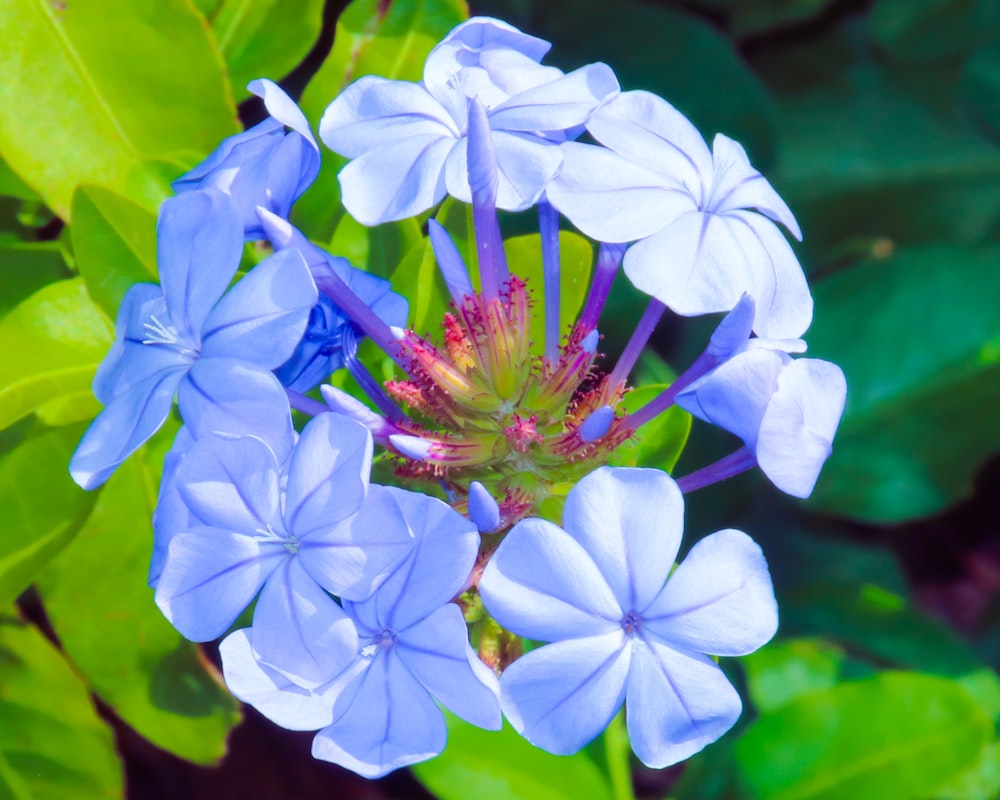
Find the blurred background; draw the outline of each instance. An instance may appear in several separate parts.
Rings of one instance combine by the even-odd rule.
[[[1000,323],[1000,0],[697,0],[648,2],[487,0],[469,3],[468,13],[494,15],[554,44],[546,62],[567,70],[598,59],[612,65],[624,89],[654,90],[690,117],[708,141],[718,131],[737,139],[797,215],[805,239],[796,249],[816,296],[808,354],[841,364],[849,384],[848,404],[832,455],[809,501],[787,499],[755,471],[689,496],[686,544],[721,527],[743,528],[760,542],[771,566],[782,616],[778,638],[759,653],[724,665],[747,701],[738,729],[685,764],[659,772],[634,765],[640,798],[895,799],[986,800],[1000,796]],[[155,271],[154,212],[169,179],[196,163],[224,136],[264,117],[244,86],[256,76],[276,79],[298,99],[314,126],[334,94],[367,72],[418,81],[426,52],[467,13],[458,0],[151,0],[138,7],[124,0],[0,0],[0,158],[0,509],[0,604],[0,652],[0,797],[265,798],[610,798],[598,747],[567,760],[543,756],[509,732],[486,740],[456,724],[444,757],[373,783],[309,757],[310,735],[284,732],[228,699],[210,677],[213,652],[184,644],[159,616],[144,585],[156,464],[170,443],[166,433],[98,496],[85,495],[69,482],[64,464],[96,406],[88,391],[91,374],[110,342],[109,319],[126,285]],[[337,204],[338,158],[324,149],[322,176],[296,207],[293,220],[319,241],[352,247],[373,270],[393,259],[392,231],[370,234],[350,228]],[[665,319],[639,372],[658,380],[667,365],[682,370],[702,348],[715,320]],[[601,327],[609,357],[622,346],[646,301],[621,279]],[[734,439],[696,423],[676,474],[685,474],[734,449]],[[96,304],[84,306],[79,275]]]

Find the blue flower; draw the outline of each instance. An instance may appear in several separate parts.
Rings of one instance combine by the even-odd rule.
[[[759,547],[741,531],[723,530],[700,540],[671,575],[682,534],[683,498],[672,478],[657,470],[604,467],[583,478],[567,495],[562,528],[542,519],[525,519],[511,530],[487,565],[479,585],[485,607],[501,625],[519,635],[552,643],[531,651],[506,668],[501,678],[501,705],[512,725],[533,744],[556,754],[573,754],[603,730],[625,701],[629,735],[635,753],[648,766],[665,767],[690,756],[721,736],[735,723],[741,711],[740,696],[708,654],[731,656],[750,653],[772,638],[777,626],[777,611],[768,570]]]
[[[345,366],[357,368],[356,350],[364,335],[347,313],[325,295],[321,295],[317,304],[311,312],[304,336],[290,359],[275,372],[283,384],[298,392],[307,392],[326,380],[331,373]],[[389,282],[352,266],[345,258],[333,256],[311,242],[286,220],[262,208],[257,209],[266,236],[277,251],[292,247],[302,255],[318,282],[332,272],[353,292],[358,301],[369,307],[387,326],[401,327],[406,325],[409,307],[406,298],[392,290]]]
[[[794,359],[773,343],[751,339],[748,346],[679,393],[675,402],[690,413],[738,436],[746,446],[716,465],[704,468],[704,477],[714,481],[733,473],[727,467],[743,461],[748,467],[756,463],[777,488],[791,495],[804,498],[811,494],[823,465],[832,451],[832,443],[845,405],[847,386],[842,370],[831,362],[808,358]],[[705,485],[698,472],[681,480],[685,491]]]
[[[171,537],[156,592],[156,603],[181,634],[198,642],[219,637],[261,590],[254,614],[254,647],[262,659],[274,668],[294,670],[296,675],[319,685],[338,673],[344,642],[340,633],[330,634],[331,621],[347,619],[325,590],[345,598],[366,599],[410,550],[413,542],[406,527],[376,527],[362,512],[366,502],[372,454],[372,437],[365,427],[343,416],[325,412],[308,423],[285,465],[263,441],[252,436],[229,439],[211,437],[195,442],[177,468],[175,479],[183,501],[198,524]]]
[[[478,553],[479,536],[473,524],[437,499],[395,488],[371,486],[374,501],[369,505],[370,523],[378,530],[401,527],[412,532],[416,544],[412,553],[366,602],[344,601],[343,610],[357,627],[358,645],[343,673],[321,687],[305,687],[291,674],[277,672],[262,663],[257,649],[256,620],[252,629],[231,634],[220,646],[226,682],[235,695],[285,727],[307,730],[321,728],[314,740],[313,755],[375,778],[400,767],[435,756],[445,747],[445,722],[435,700],[474,725],[497,730],[501,724],[496,676],[471,651],[462,612],[451,600],[465,588]]]
[[[305,117],[297,106],[278,85],[268,79],[254,80],[247,86],[250,91],[263,99],[270,117],[247,131],[227,138],[203,163],[173,182],[172,187],[178,193],[200,189],[213,188],[231,195],[239,207],[246,239],[261,239],[264,234],[256,212],[256,207],[261,206],[282,217],[287,217],[294,202],[316,178],[320,164],[319,149]]]
[[[506,210],[521,210],[533,206],[559,168],[562,159],[557,144],[576,133],[599,105],[619,92],[616,78],[605,64],[591,64],[565,75],[553,68],[540,66],[537,62],[548,49],[548,43],[523,34],[508,25],[488,18],[473,18],[457,28],[427,56],[422,85],[367,76],[348,87],[327,109],[320,125],[320,136],[330,148],[353,160],[339,173],[344,205],[355,218],[368,225],[414,216],[430,208],[448,194],[470,203],[467,144],[469,99],[477,98],[486,109],[500,171],[496,206]]]
[[[587,123],[588,132],[609,149],[571,142],[563,145],[564,166],[547,190],[548,200],[586,234],[604,242],[638,241],[626,252],[622,268],[636,287],[683,315],[690,316],[730,310],[745,292],[755,297],[757,306],[753,329],[758,335],[773,338],[799,337],[811,323],[813,303],[802,269],[776,222],[783,224],[798,240],[802,234],[790,210],[764,177],[752,167],[742,146],[722,134],[716,135],[711,151],[693,125],[668,103],[652,93],[626,92],[597,111]]]
[[[318,294],[306,264],[295,250],[278,253],[265,260],[227,292],[242,257],[243,239],[238,210],[230,198],[213,190],[185,193],[163,203],[158,222],[158,260],[162,287],[137,283],[125,296],[116,321],[116,341],[94,377],[93,392],[106,407],[85,434],[71,462],[70,471],[76,483],[89,490],[103,483],[121,462],[153,435],[169,414],[175,392],[186,382],[192,385],[210,373],[235,376],[247,364],[268,372],[285,362],[299,342]],[[181,389],[179,400],[184,418],[187,391]]]

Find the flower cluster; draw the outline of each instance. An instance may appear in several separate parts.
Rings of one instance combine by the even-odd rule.
[[[316,731],[312,754],[372,778],[441,753],[447,740],[442,705],[475,726],[498,730],[504,715],[527,740],[553,753],[573,753],[601,733],[624,704],[632,747],[643,763],[660,768],[688,757],[729,730],[741,712],[740,697],[711,656],[743,656],[769,641],[777,628],[777,612],[764,555],[744,532],[724,529],[701,539],[678,566],[685,493],[758,465],[779,490],[805,498],[816,482],[843,410],[847,386],[836,365],[801,357],[813,303],[802,271],[779,226],[801,236],[792,213],[737,143],[719,134],[710,148],[680,112],[649,92],[622,92],[610,67],[593,63],[567,74],[540,63],[550,45],[496,20],[475,17],[454,30],[429,54],[421,83],[362,77],[331,102],[319,126],[321,141],[349,160],[339,175],[345,209],[366,226],[427,214],[445,200],[471,204],[474,235],[467,256],[433,215],[426,219],[428,237],[450,295],[441,342],[407,328],[408,304],[389,284],[315,245],[288,220],[294,203],[318,175],[320,149],[302,113],[277,84],[252,82],[271,117],[225,142],[200,166],[177,180],[158,220],[160,284],[132,286],[119,309],[114,346],[96,374],[93,390],[104,406],[72,457],[71,474],[83,488],[96,488],[162,426],[176,401],[184,424],[164,462],[149,580],[159,608],[183,635],[201,643],[219,638],[225,680],[235,695],[287,729]],[[676,481],[660,469],[609,467],[616,450],[674,404],[738,436],[744,444],[732,454]],[[701,356],[649,404],[626,413],[629,374],[666,309],[685,316],[726,312]],[[577,320],[561,329],[559,215],[598,244],[589,293]],[[601,365],[599,322],[618,268],[651,299],[622,355],[610,369]],[[537,287],[507,261],[497,212],[537,208],[543,279]],[[395,376],[382,384],[358,354],[367,337],[394,363]],[[237,279],[245,242],[266,239],[273,253]],[[395,470],[394,486],[370,482],[375,447]],[[339,369],[350,373],[360,397],[327,383]],[[545,340],[532,341],[532,322],[540,314]]]

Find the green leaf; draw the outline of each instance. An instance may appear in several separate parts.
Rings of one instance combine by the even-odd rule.
[[[609,800],[612,796],[606,779],[593,761],[582,752],[572,756],[554,756],[531,745],[507,725],[500,731],[484,731],[448,714],[448,746],[442,755],[412,767],[417,778],[441,800],[539,800]]]
[[[440,341],[441,327],[450,298],[446,284],[437,266],[430,240],[425,238],[409,252],[390,277],[393,289],[409,299],[409,326],[413,331],[434,341]]]
[[[815,285],[816,320],[809,334],[810,354],[839,364],[847,376],[848,400],[832,456],[824,468],[811,502],[814,506],[845,516],[883,523],[896,522],[936,512],[971,491],[972,477],[981,462],[994,452],[1000,437],[1000,415],[996,414],[996,399],[1000,394],[1000,317],[996,312],[996,297],[1000,295],[1000,248],[973,250],[950,246],[931,246],[902,250],[887,260],[868,260]]]
[[[952,680],[914,673],[887,672],[868,679],[801,696],[753,722],[735,746],[735,755],[752,796],[769,800],[885,800],[914,800],[926,797],[930,788],[939,785],[972,766],[992,733],[992,724],[970,695]]]
[[[5,519],[0,536],[0,607],[8,607],[34,579],[38,572],[68,544],[77,533],[93,506],[97,495],[82,491],[70,478],[67,465],[83,433],[83,425],[51,430],[37,428],[20,444],[0,457],[0,505],[4,510]]]
[[[300,0],[292,10],[284,0],[223,0],[212,11],[210,18],[212,29],[230,73],[233,94],[239,102],[250,95],[245,86],[254,79],[266,77],[276,81],[291,72],[309,52],[317,40],[322,24],[324,0]]]
[[[560,319],[559,326],[560,334],[563,339],[567,337],[581,310],[587,294],[594,257],[592,242],[577,234],[567,231],[560,231]],[[530,333],[535,352],[541,354],[544,349],[545,299],[541,241],[539,233],[506,239],[504,246],[510,271],[525,281],[534,301]]]
[[[112,319],[116,318],[121,301],[130,286],[138,282],[152,282],[157,280],[156,246],[156,215],[113,191],[97,186],[81,185],[74,195],[71,234],[78,269],[91,296]]]
[[[76,540],[41,576],[39,585],[48,616],[66,652],[95,694],[110,705],[123,720],[155,745],[197,763],[215,763],[225,752],[225,740],[230,728],[239,721],[238,704],[221,686],[219,677],[198,654],[197,646],[183,639],[156,608],[147,579],[153,536],[150,522],[159,482],[158,470],[148,467],[148,460],[159,460],[144,452],[124,463],[103,489],[95,507]],[[156,437],[162,448],[171,438],[172,430]]]
[[[85,688],[59,653],[35,628],[9,616],[0,617],[0,736],[0,792],[14,800],[53,800],[70,797],[81,800],[112,800],[123,796],[123,777],[111,732],[99,717]]]
[[[726,29],[731,31],[735,36],[745,36],[758,34],[803,22],[816,17],[831,4],[834,0],[700,0],[699,4],[725,13],[727,17]]]
[[[72,191],[84,181],[122,189],[133,163],[183,150],[211,151],[223,137],[236,131],[235,111],[224,77],[221,58],[198,13],[184,0],[162,0],[144,5],[140,15],[133,0],[74,0],[65,4],[41,0],[0,0],[0,14],[7,34],[0,52],[0,74],[6,76],[0,88],[0,151],[9,165],[59,216],[69,219]]]
[[[29,200],[38,201],[38,195],[19,178],[4,161],[0,160],[0,196],[16,197],[23,200]]]
[[[746,672],[748,688],[756,708],[763,712],[771,711],[802,695],[814,691],[828,689],[836,684],[845,655],[841,648],[821,639],[793,639],[774,642],[743,658],[741,662]]]
[[[300,106],[315,128],[329,103],[351,82],[366,75],[374,74],[391,79],[418,81],[422,78],[423,64],[430,50],[454,27],[468,17],[465,0],[397,0],[387,3],[382,0],[353,0],[341,14],[336,23],[333,49],[305,89]],[[295,205],[293,221],[314,239],[329,239],[343,212],[336,175],[347,161],[326,149],[319,175],[310,190]]]
[[[94,372],[112,343],[112,326],[90,298],[81,279],[72,279],[49,284],[25,300],[0,321],[0,351],[5,355],[0,361],[0,430],[49,401],[61,396],[89,390]]]
[[[960,87],[960,97],[968,114],[978,121],[985,130],[995,140],[1000,138],[1000,43],[993,43],[977,50],[966,60],[962,68]]]
[[[327,250],[333,255],[347,258],[352,265],[383,278],[387,278],[395,272],[405,256],[411,252],[416,245],[424,243],[420,226],[416,219],[411,218],[367,228],[345,213],[338,223]]]
[[[970,769],[938,787],[935,792],[936,800],[980,800],[1000,797],[1000,741],[994,741],[985,745],[976,764]]]
[[[878,0],[870,13],[869,22],[873,38],[890,54],[900,59],[933,60],[959,55],[978,44],[995,36],[996,12],[991,3],[974,0]]]
[[[4,240],[0,244],[0,317],[37,290],[45,285],[69,276],[64,260],[61,245],[57,242],[26,242]]]

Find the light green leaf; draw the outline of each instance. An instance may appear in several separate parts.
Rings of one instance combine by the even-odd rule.
[[[938,800],[992,800],[1000,796],[1000,741],[994,741],[985,745],[976,764],[972,768],[936,788],[934,797]]]
[[[612,795],[606,779],[593,761],[582,752],[572,756],[554,756],[531,745],[507,725],[500,732],[483,731],[448,714],[448,746],[442,755],[412,767],[416,777],[442,800],[581,800],[610,800]]]
[[[0,19],[4,20],[5,39],[0,54],[0,153],[14,171],[60,216],[69,219],[72,193],[77,184],[89,182],[122,189],[134,162],[165,156],[182,149],[208,153],[225,136],[237,131],[234,106],[224,76],[221,58],[198,13],[184,0],[162,0],[144,4],[140,15],[133,0],[73,0],[64,4],[38,0],[0,0]]]
[[[994,452],[1000,437],[1000,415],[996,414],[996,399],[1000,394],[1000,321],[995,300],[1000,294],[1000,248],[974,250],[951,246],[929,246],[902,250],[889,259],[868,261],[833,275],[815,286],[816,320],[809,333],[810,355],[837,362],[847,375],[848,404],[829,459],[810,502],[815,506],[845,516],[883,523],[896,522],[936,512],[971,491],[972,478],[980,463]]]
[[[806,694],[757,719],[735,745],[736,758],[752,795],[763,800],[886,800],[913,800],[926,797],[929,790],[972,767],[992,733],[992,723],[969,694],[951,679],[913,673],[887,672],[863,681],[841,684],[832,689]]]
[[[412,251],[415,246],[423,242],[420,225],[414,217],[368,228],[345,214],[338,223],[327,250],[333,255],[347,258],[352,265],[385,279],[395,272],[404,257]]]
[[[841,648],[821,639],[794,639],[774,642],[741,659],[746,672],[749,691],[755,707],[763,712],[771,711],[802,695],[818,690],[828,689],[836,684],[845,655]]]
[[[21,303],[0,321],[0,351],[5,355],[0,361],[0,429],[6,427],[38,407],[60,396],[88,390],[97,367],[112,343],[112,327],[110,322],[94,304],[87,293],[83,280],[72,279],[57,282],[44,287]]]
[[[107,483],[76,541],[44,571],[38,582],[48,616],[68,655],[94,692],[139,733],[158,746],[192,762],[213,763],[224,755],[226,735],[239,720],[236,701],[220,686],[219,678],[198,654],[197,646],[183,639],[166,620],[155,605],[147,577],[152,547],[152,519],[160,473],[146,464],[148,460],[161,460],[142,452],[123,464]],[[158,434],[158,442],[169,441],[173,430]]]
[[[0,792],[14,800],[59,800],[64,797],[79,800],[112,800],[123,796],[123,778],[111,731],[98,716],[86,689],[58,651],[34,628],[11,616],[0,617],[0,739]]]
[[[390,277],[393,289],[409,299],[409,327],[418,334],[427,337],[432,341],[439,341],[441,328],[450,298],[447,287],[437,265],[429,239],[424,239],[409,252]]]
[[[156,247],[156,216],[117,193],[99,186],[81,185],[74,194],[71,233],[78,269],[91,296],[113,320],[116,316],[122,299],[130,286],[137,282],[155,282],[157,278]]]
[[[292,7],[283,0],[223,0],[210,13],[212,29],[230,73],[233,94],[239,102],[249,96],[246,86],[253,79],[264,77],[277,81],[292,71],[313,47],[321,30],[324,0],[301,0]]]
[[[73,482],[68,473],[68,462],[85,428],[78,425],[61,429],[47,430],[39,426],[20,444],[0,457],[0,505],[4,510],[4,522],[0,530],[0,606],[6,607],[15,600],[49,561],[61,552],[77,533],[93,506],[97,495],[82,490]]]
[[[15,197],[24,200],[39,200],[38,195],[17,176],[4,161],[0,160],[0,196]]]
[[[339,16],[335,31],[333,49],[304,91],[300,105],[313,126],[317,127],[325,109],[348,84],[364,75],[373,74],[392,79],[416,81],[421,79],[424,61],[432,48],[454,27],[468,17],[468,10],[464,0],[395,0],[388,4],[380,0],[354,0]],[[314,239],[328,240],[343,213],[336,176],[346,160],[325,149],[320,174],[311,189],[296,203],[292,220]]]

